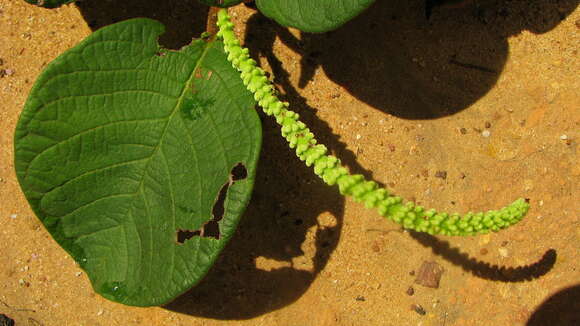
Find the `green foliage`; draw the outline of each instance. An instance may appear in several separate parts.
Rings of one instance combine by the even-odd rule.
[[[251,195],[261,143],[260,121],[254,109],[256,103],[281,126],[282,135],[300,159],[329,185],[337,185],[339,191],[408,229],[443,235],[474,235],[507,228],[521,220],[530,206],[523,198],[500,210],[463,215],[439,213],[402,200],[360,175],[351,175],[338,158],[331,155],[286,103],[279,100],[273,85],[236,38],[227,11],[223,8],[218,15],[219,36],[225,41],[196,40],[178,52],[160,48],[156,40],[165,28],[160,23],[147,19],[133,19],[101,29],[51,63],[36,81],[19,121],[15,134],[15,164],[18,180],[34,212],[54,238],[86,271],[96,291],[108,299],[130,305],[147,306],[167,303],[202,279],[234,232]],[[337,28],[371,5],[374,0],[257,0],[258,8],[279,23],[310,32],[322,32]],[[242,2],[238,0],[199,0],[208,5],[226,7]],[[72,0],[26,1],[47,7],[56,7]]]
[[[18,123],[15,135],[15,163],[18,180],[33,210],[57,242],[68,251],[87,273],[96,291],[108,299],[130,305],[146,306],[166,303],[201,280],[233,233],[251,195],[261,143],[261,127],[251,94],[245,89],[237,73],[226,59],[221,42],[197,40],[177,53],[161,49],[155,40],[165,29],[159,22],[146,19],[134,19],[106,27],[96,32],[52,62],[36,81]]]
[[[240,73],[242,79],[248,90],[254,94],[254,98],[268,115],[274,116],[291,148],[295,148],[297,156],[309,166],[313,166],[315,173],[329,185],[338,185],[341,194],[352,196],[355,201],[364,203],[367,208],[376,208],[380,215],[387,217],[400,224],[405,228],[432,234],[457,235],[462,236],[486,233],[499,230],[510,226],[520,221],[525,215],[529,207],[528,203],[522,199],[518,199],[510,205],[498,211],[489,211],[485,213],[469,213],[462,217],[458,214],[439,213],[434,210],[427,210],[410,202],[404,203],[400,197],[391,196],[387,190],[379,187],[375,181],[366,181],[362,175],[350,175],[338,158],[327,154],[327,149],[323,144],[318,144],[313,134],[304,123],[300,122],[298,114],[287,109],[288,103],[280,101],[275,94],[274,87],[265,75],[264,71],[256,65],[256,61],[249,57],[249,50],[241,47],[233,30],[233,26],[226,11],[221,9],[218,15],[219,37],[223,38],[225,50],[228,54],[228,58]]]
[[[74,2],[76,0],[24,0],[27,2],[41,7],[50,8],[56,8],[62,6],[62,5]]]
[[[324,32],[335,29],[339,27],[359,14],[371,5],[376,0],[290,0],[255,0],[260,11],[265,15],[275,20],[280,24],[284,26],[294,27],[307,32]]]

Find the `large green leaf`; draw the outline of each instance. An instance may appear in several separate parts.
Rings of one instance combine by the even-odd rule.
[[[54,8],[76,1],[74,0],[25,0],[26,2],[39,6],[47,8]]]
[[[207,272],[234,231],[251,195],[261,141],[261,127],[251,94],[246,90],[238,74],[227,61],[220,42],[198,40],[178,52],[161,49],[155,40],[164,30],[163,24],[147,19],[135,19],[109,26],[98,31],[51,63],[37,80],[18,123],[15,136],[16,172],[23,191],[33,210],[59,244],[68,251],[87,273],[95,290],[107,298],[124,304],[144,306],[166,303],[198,282]]]
[[[260,11],[265,15],[275,20],[280,24],[285,26],[294,27],[307,32],[324,32],[338,28],[345,23],[356,16],[372,4],[376,0],[255,0]]]

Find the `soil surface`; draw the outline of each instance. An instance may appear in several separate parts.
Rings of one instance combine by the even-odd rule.
[[[264,142],[254,195],[236,235],[203,283],[164,308],[133,308],[110,302],[94,293],[85,274],[53,240],[33,214],[19,188],[13,168],[13,131],[30,89],[45,65],[97,28],[129,17],[144,16],[164,21],[169,31],[159,41],[165,46],[178,49],[202,32],[208,11],[194,1],[84,1],[55,10],[44,10],[16,0],[0,0],[0,312],[21,325],[278,325],[282,326],[367,325],[579,325],[580,299],[580,215],[578,145],[580,138],[580,13],[577,0],[475,1],[461,8],[436,8],[429,21],[424,18],[424,1],[378,1],[369,11],[337,31],[316,36],[282,28],[243,5],[231,9],[240,36],[266,70],[271,71],[281,92],[312,130],[354,172],[371,177],[401,196],[441,210],[462,212],[500,208],[521,196],[529,199],[532,207],[525,219],[514,227],[495,234],[476,237],[433,237],[410,233],[351,200],[340,197],[336,188],[326,186],[290,152],[273,120],[263,116]],[[439,279],[415,280],[420,274]]]

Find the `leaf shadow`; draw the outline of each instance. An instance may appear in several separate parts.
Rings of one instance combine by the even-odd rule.
[[[286,143],[279,135],[279,128],[267,118],[264,122],[264,136],[262,150],[253,197],[234,236],[208,274],[197,286],[163,308],[185,314],[218,319],[249,319],[283,307],[297,300],[307,289],[324,267],[339,241],[344,211],[344,200],[334,188],[330,188],[317,179],[315,175],[300,162],[288,148]],[[333,223],[321,222],[321,213],[331,219]]]
[[[77,0],[75,3],[83,16],[89,27],[93,30],[118,22],[132,18],[143,17],[154,19],[163,23],[166,27],[166,32],[162,34],[159,40],[160,44],[165,47],[171,49],[178,49],[190,43],[192,39],[197,38],[205,31],[208,11],[208,6],[202,4],[197,0],[172,0],[160,1],[126,0],[122,1],[110,0]]]
[[[312,79],[316,70],[321,68],[329,78],[355,97],[380,111],[406,119],[433,119],[451,115],[464,110],[485,95],[494,86],[503,70],[509,54],[508,38],[526,30],[536,34],[544,33],[554,28],[578,6],[579,0],[560,0],[513,1],[499,0],[480,1],[461,10],[436,9],[430,20],[424,19],[424,0],[407,1],[376,1],[369,10],[337,30],[323,34],[300,33],[298,38],[284,28],[258,14],[253,16],[248,23],[249,34],[274,40],[273,34],[300,55],[301,71],[299,87],[304,88]]]
[[[548,325],[571,326],[580,325],[580,285],[577,284],[563,289],[552,295],[543,302],[532,314],[526,324],[528,326],[541,326]]]
[[[451,263],[460,267],[465,271],[470,273],[477,277],[492,281],[509,282],[519,282],[528,281],[539,278],[547,274],[554,266],[557,256],[556,250],[552,249],[547,250],[541,259],[534,263],[526,266],[508,267],[495,265],[472,258],[466,253],[462,253],[459,249],[451,247],[450,243],[439,239],[429,234],[409,231],[411,237],[425,247],[430,248],[434,254],[440,256]]]

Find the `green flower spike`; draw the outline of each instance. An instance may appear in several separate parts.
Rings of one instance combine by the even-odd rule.
[[[376,208],[381,216],[387,217],[408,229],[435,234],[463,236],[481,234],[506,228],[520,221],[529,209],[529,205],[525,199],[518,199],[510,205],[499,210],[491,210],[485,213],[468,213],[462,217],[458,214],[439,213],[433,209],[427,210],[411,202],[403,202],[402,198],[390,195],[386,189],[380,188],[376,182],[368,181],[361,175],[351,175],[336,157],[328,155],[326,146],[318,144],[313,134],[299,118],[298,114],[288,109],[288,103],[278,100],[273,86],[266,76],[264,70],[257,66],[256,61],[250,58],[248,49],[241,46],[233,30],[234,26],[226,10],[222,9],[218,13],[218,37],[223,39],[225,51],[228,55],[228,59],[241,74],[242,79],[248,90],[253,93],[255,99],[266,114],[275,117],[276,121],[281,127],[282,136],[288,141],[291,148],[295,149],[297,156],[309,166],[313,166],[315,174],[322,178],[328,185],[338,185],[341,194],[352,196],[356,202],[362,202],[368,208]]]

